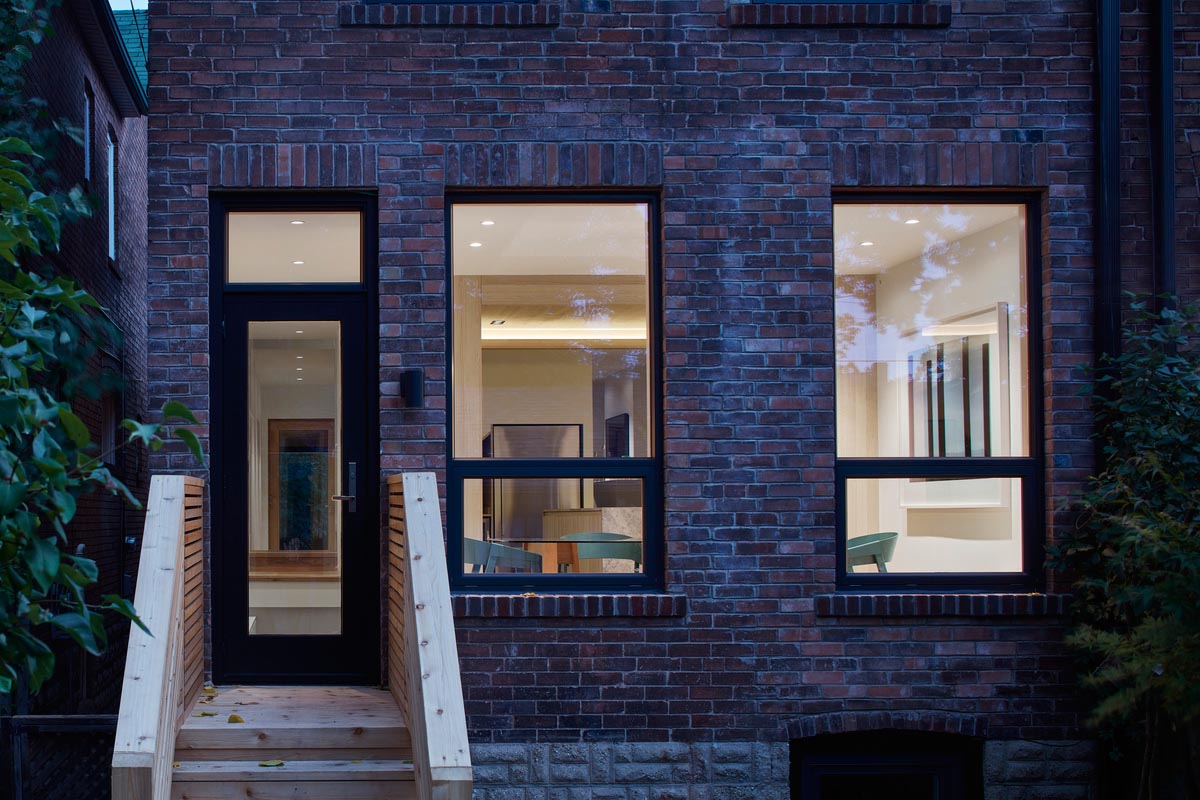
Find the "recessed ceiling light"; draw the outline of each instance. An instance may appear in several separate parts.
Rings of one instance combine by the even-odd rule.
[[[482,247],[482,243],[480,242],[472,242],[468,244],[472,248],[478,248]]]
[[[302,330],[296,330],[295,333],[298,334],[302,334],[305,332]]]
[[[505,324],[506,320],[500,319],[494,319],[496,320],[491,320],[489,324],[493,326],[499,326]]]
[[[304,356],[300,355],[299,355],[295,357],[298,360],[303,360]]]
[[[296,260],[290,263],[292,263],[292,265],[304,265],[306,261],[300,260]]]
[[[909,225],[915,225],[920,223],[920,220],[916,218],[905,219],[904,224]]]
[[[303,371],[303,367],[298,367],[297,366],[296,371]]]
[[[865,247],[870,247],[874,246],[875,243],[872,241],[862,241],[861,243],[860,241],[860,246]]]
[[[296,378],[297,382],[302,382],[304,379],[301,377]]]
[[[489,219],[490,220],[484,220],[479,223],[483,226],[494,226],[495,222],[494,221]]]
[[[290,221],[291,226],[292,225],[303,225],[306,223],[302,220],[296,219]]]

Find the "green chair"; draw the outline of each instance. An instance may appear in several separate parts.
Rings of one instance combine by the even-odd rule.
[[[499,569],[515,572],[542,572],[542,560],[540,555],[517,548],[492,542],[486,542],[468,537],[463,537],[463,556],[464,566],[470,564],[472,573],[488,572],[493,573]]]
[[[634,561],[634,570],[640,572],[643,558],[642,542],[622,534],[599,532],[592,533],[572,533],[563,535],[558,541],[573,543],[574,554],[570,553],[571,547],[559,546],[559,572],[570,571],[572,564],[578,565],[579,561],[586,559],[618,559]],[[574,561],[564,560],[564,554],[569,559],[573,555]]]
[[[473,573],[483,572],[488,562],[491,546],[488,542],[466,536],[462,537],[463,548],[463,557],[464,567],[469,564]]]
[[[852,573],[854,567],[874,564],[880,573],[887,573],[886,564],[892,559],[898,537],[898,532],[881,532],[847,539],[847,570]]]

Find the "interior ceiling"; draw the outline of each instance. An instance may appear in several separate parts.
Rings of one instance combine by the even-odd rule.
[[[836,271],[840,274],[878,274],[892,267],[916,258],[928,251],[940,249],[966,237],[1019,218],[1021,207],[1017,205],[981,204],[837,204],[834,211],[834,238]],[[905,224],[910,219],[919,220],[914,224]],[[873,246],[864,246],[862,242],[872,242]]]
[[[361,280],[361,235],[360,214],[356,211],[328,212],[239,212],[228,214],[228,280],[233,283],[280,283],[357,282]]]
[[[559,341],[571,339],[596,339],[645,340],[647,328],[647,289],[644,278],[623,276],[581,279],[565,277],[516,277],[498,276],[481,278],[481,331],[485,342],[517,339]]]
[[[649,262],[648,205],[640,203],[615,203],[593,204],[561,203],[480,204],[458,203],[452,209],[454,275],[527,275],[531,276],[582,275],[598,276],[615,275],[646,276]]]
[[[518,204],[462,204],[452,207],[454,274],[461,279],[478,275],[481,298],[481,334],[486,346],[501,347],[523,342],[531,346],[553,346],[576,340],[643,342],[647,334],[649,251],[648,206],[640,203],[583,204],[573,203]],[[456,290],[463,290],[466,284],[460,280]]]
[[[249,327],[248,336],[253,357],[253,376],[260,386],[289,387],[331,386],[335,384],[340,323],[323,321],[286,321],[282,322],[252,322]]]

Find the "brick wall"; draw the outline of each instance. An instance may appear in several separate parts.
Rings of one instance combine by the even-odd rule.
[[[95,359],[93,366],[123,377],[123,417],[147,418],[146,359],[146,244],[147,226],[146,117],[122,118],[116,110],[75,20],[59,7],[53,17],[54,34],[37,46],[29,70],[29,94],[48,101],[48,117],[78,128],[83,124],[85,80],[92,88],[95,99],[91,138],[93,151],[91,178],[85,182],[83,146],[62,137],[51,165],[51,178],[64,188],[82,184],[94,204],[92,216],[64,225],[60,252],[52,260],[56,268],[91,292],[123,335],[122,345]],[[111,648],[101,658],[88,657],[64,639],[58,642],[56,677],[35,700],[34,712],[46,713],[115,712],[124,662],[123,640],[129,623],[110,620]],[[138,553],[123,544],[125,533],[141,535],[141,515],[113,496],[96,495],[81,499],[75,520],[70,527],[71,549],[83,543],[85,555],[97,561],[100,577],[94,594],[125,592],[123,575],[136,573]],[[114,268],[107,257],[107,225],[105,199],[107,195],[106,146],[110,128],[118,141],[118,228],[119,256]],[[136,496],[144,498],[148,487],[146,454],[128,448],[117,454],[115,464]],[[102,405],[98,398],[82,396],[72,402],[98,442],[102,421]]]
[[[1076,489],[1091,468],[1090,417],[1077,392],[1091,354],[1093,151],[1093,4],[1080,0],[1025,3],[957,0],[920,19],[845,17],[822,5],[819,20],[797,5],[766,15],[731,11],[727,0],[568,0],[519,6],[310,3],[152,0],[151,35],[150,387],[156,403],[171,396],[208,410],[208,192],[217,190],[365,187],[379,190],[383,466],[386,471],[444,468],[446,357],[444,198],[448,190],[645,188],[662,193],[664,253],[667,590],[686,597],[686,613],[581,617],[565,613],[460,609],[459,639],[473,742],[784,740],[788,722],[835,713],[901,711],[932,731],[958,719],[977,736],[1060,740],[1077,734],[1078,720],[1059,614],[1042,611],[890,615],[882,606],[868,615],[818,614],[816,599],[834,589],[832,192],[840,187],[1028,189],[1043,196],[1042,260],[1047,506]],[[399,367],[425,367],[427,407],[404,411],[395,390]],[[177,447],[155,456],[155,468],[192,466]],[[1200,12],[1191,7],[1179,27],[1196,30]]]

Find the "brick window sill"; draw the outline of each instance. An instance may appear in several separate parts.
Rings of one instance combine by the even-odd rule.
[[[458,594],[451,597],[455,618],[526,618],[683,617],[687,612],[687,597],[679,594],[651,594],[630,593],[626,594],[541,594],[532,596],[499,594]]]
[[[892,594],[840,593],[820,595],[815,598],[815,611],[817,616],[834,617],[993,617],[1062,616],[1066,611],[1068,596],[1061,594],[992,593],[988,594],[960,593],[916,593]]]
[[[339,25],[343,27],[416,27],[427,26],[450,27],[550,27],[559,25],[561,14],[561,3],[553,0],[543,0],[535,4],[511,2],[449,3],[384,2],[380,3],[348,2],[339,6]]]
[[[748,3],[731,0],[728,10],[728,26],[734,27],[817,28],[821,27],[842,28],[928,28],[949,27],[951,20],[951,6],[949,2],[907,3],[827,3],[811,2]]]

